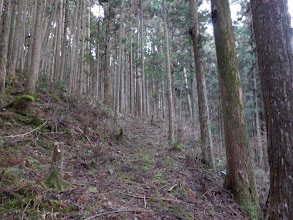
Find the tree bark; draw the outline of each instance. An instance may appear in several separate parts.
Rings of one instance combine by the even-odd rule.
[[[142,75],[139,69],[139,63],[137,63],[136,76],[136,113],[140,118],[143,114],[143,109],[142,105],[143,101],[142,96]],[[140,37],[139,32],[137,32],[137,36],[138,43],[137,41],[138,45],[140,41],[139,42],[141,35]],[[137,59],[139,56],[139,46],[137,49]]]
[[[270,219],[293,219],[293,158],[292,154],[293,150],[293,89],[293,59],[292,36],[291,17],[288,10],[288,0],[259,1],[251,0],[252,10],[252,16],[258,54],[258,60],[260,71],[262,85],[268,141],[268,150],[270,170],[270,189],[268,213]]]
[[[27,5],[27,0],[20,0],[22,1],[18,1],[17,11],[18,11],[16,19],[15,32],[14,37],[12,50],[13,52],[10,57],[10,59],[8,67],[8,75],[12,78],[14,78],[16,74],[15,74],[17,62],[17,59],[20,57],[18,51],[19,51],[19,47],[21,47],[20,43],[22,39],[22,28],[25,24],[25,17]]]
[[[104,82],[104,103],[109,107],[111,107],[111,97],[110,78],[110,21],[111,17],[110,16],[111,8],[112,6],[110,2],[109,2],[105,10],[105,34],[105,63]]]
[[[116,123],[118,123],[119,109],[121,110],[121,106],[119,106],[119,104],[122,105],[121,99],[122,95],[122,90],[123,84],[122,80],[123,76],[123,61],[122,56],[123,58],[122,52],[123,54],[123,48],[122,43],[123,45],[124,26],[124,0],[121,0],[120,19],[119,39],[119,44],[117,68],[116,83],[116,96],[115,115],[115,119]],[[120,97],[120,101],[119,99]]]
[[[231,14],[228,0],[224,0],[220,1],[216,0],[212,0],[212,20],[214,28],[214,32],[216,47],[219,76],[223,114],[224,120],[224,125],[226,144],[227,170],[226,187],[231,190],[235,197],[236,202],[238,202],[250,216],[253,219],[260,219],[260,213],[255,180],[253,166],[249,144],[249,140],[243,101],[242,91],[235,42],[235,38],[232,25]]]
[[[56,38],[55,53],[55,57],[54,78],[54,82],[61,81],[59,81],[61,78],[60,74],[61,74],[60,66],[61,68],[61,58],[60,54],[61,50],[61,40],[63,28],[63,2],[64,1],[60,0],[58,4],[59,6],[59,12],[57,21],[57,25],[56,29],[57,33]]]
[[[174,142],[175,137],[174,136],[174,109],[172,91],[172,87],[171,70],[170,63],[169,44],[169,39],[167,23],[167,15],[165,11],[163,23],[164,33],[164,46],[165,52],[167,79],[167,85],[168,95],[167,93],[168,99],[168,108],[169,126],[168,139],[170,142]],[[165,3],[165,0],[163,0],[163,3]]]
[[[198,0],[190,0],[190,5],[192,17],[192,35],[194,55],[195,60],[196,72],[197,88],[198,96],[199,118],[200,123],[201,139],[201,146],[203,161],[206,162],[208,167],[214,169],[215,167],[213,147],[211,131],[209,115],[209,110],[207,96],[207,92],[205,76],[202,70],[202,66],[201,53],[198,43],[198,10],[197,12],[198,4]],[[190,95],[188,95],[188,102],[190,110],[191,118],[192,115]],[[184,73],[185,77],[185,82],[186,80],[186,73]],[[186,82],[186,88],[188,86]]]
[[[143,1],[145,0],[140,0],[140,50],[141,68],[141,80],[142,102],[142,114],[145,115],[146,113],[146,92],[145,79],[144,62],[144,27],[143,10]]]
[[[1,24],[0,45],[0,107],[4,106],[3,105],[3,97],[5,93],[5,88],[6,76],[7,68],[6,70],[7,62],[8,44],[10,20],[11,0],[4,0],[4,9],[1,20],[2,24]]]
[[[40,69],[41,55],[42,36],[43,10],[43,1],[38,1],[37,4],[35,22],[34,27],[34,31],[32,47],[32,53],[30,70],[29,74],[28,83],[26,88],[28,92],[33,93],[35,93],[36,82],[38,74]]]
[[[68,23],[69,17],[68,19],[69,14],[68,7],[68,0],[64,0],[63,5],[63,9],[64,17],[63,22],[64,20],[63,38],[62,42],[61,59],[61,63],[60,72],[58,80],[59,82],[64,80],[65,65],[66,59],[66,49],[67,39],[68,27]]]

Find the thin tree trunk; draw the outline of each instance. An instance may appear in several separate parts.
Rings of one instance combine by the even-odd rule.
[[[119,41],[118,60],[116,68],[117,68],[116,81],[116,94],[115,117],[116,124],[117,122],[118,124],[119,108],[121,112],[121,106],[118,106],[123,103],[121,102],[122,93],[123,81],[122,83],[123,77],[123,73],[122,69],[123,63],[122,52],[123,54],[123,48],[122,43],[123,45],[124,25],[124,0],[121,0],[120,19]]]
[[[76,51],[78,51],[78,46],[77,42],[79,42],[79,33],[77,25],[78,25],[78,13],[80,5],[80,1],[77,1],[75,8],[74,19],[73,19],[71,35],[72,39],[71,56],[70,68],[69,83],[69,93],[71,93],[72,94],[74,90],[75,70],[76,60]]]
[[[62,0],[60,0],[58,4],[59,6],[59,12],[58,16],[57,25],[56,30],[57,28],[56,42],[55,49],[56,47],[55,53],[55,57],[54,78],[54,82],[55,82],[61,78],[60,74],[61,74],[60,68],[61,64],[61,58],[60,54],[61,50],[61,41],[63,26],[63,12],[62,7],[63,9],[63,4]]]
[[[86,35],[86,72],[87,79],[86,84],[86,94],[90,94],[89,93],[93,96],[92,92],[91,91],[93,81],[89,79],[93,78],[92,77],[91,64],[91,45],[90,41],[91,35],[91,15],[90,6],[90,2],[88,2],[88,4],[86,8],[87,14]]]
[[[181,121],[182,118],[182,99],[183,85],[183,76],[184,74],[181,75],[180,85],[180,89],[179,104],[179,115]]]
[[[198,95],[199,117],[200,124],[201,138],[201,148],[202,152],[203,160],[207,163],[208,167],[214,169],[215,167],[213,147],[211,132],[209,114],[209,110],[207,96],[206,82],[204,74],[202,70],[202,66],[201,53],[198,43],[198,10],[197,12],[198,4],[198,0],[190,0],[190,4],[192,16],[192,35],[194,55],[195,60],[196,72],[197,87]],[[188,101],[190,110],[191,112],[191,102],[189,94],[188,96]],[[185,73],[185,80],[187,86],[186,71]],[[192,111],[191,116],[192,118]]]
[[[253,88],[254,104],[255,114],[254,112],[255,120],[255,125],[256,137],[256,141],[257,145],[256,145],[258,153],[259,160],[258,161],[259,164],[262,168],[264,164],[263,162],[264,156],[262,144],[261,139],[261,132],[259,114],[259,107],[257,93],[257,86],[256,73],[254,69],[253,72]]]
[[[20,58],[20,53],[19,46],[23,51],[23,47],[19,44],[22,40],[23,34],[22,35],[23,28],[21,28],[25,26],[25,17],[27,6],[27,0],[20,0],[22,1],[18,1],[17,11],[18,11],[16,19],[15,33],[14,36],[13,45],[12,49],[13,53],[11,54],[11,58],[9,62],[8,69],[8,76],[9,74],[11,78],[14,78],[16,74],[15,74],[17,62],[18,58]]]
[[[133,51],[132,40],[133,36],[132,29],[132,19],[130,22],[130,44],[129,61],[129,72],[130,78],[129,76],[130,83],[129,88],[130,88],[129,92],[130,98],[129,100],[130,114],[133,114],[134,112],[134,85],[133,62]],[[132,0],[130,4],[131,15],[132,13],[132,2]]]
[[[144,27],[143,10],[143,1],[145,0],[140,0],[140,46],[141,70],[141,82],[142,88],[141,86],[142,96],[142,114],[145,115],[146,111],[146,97],[145,80],[144,62]]]
[[[59,2],[61,0],[54,0],[52,5],[51,8],[52,8],[51,11],[50,16],[48,20],[46,31],[44,35],[42,45],[43,51],[43,55],[46,50],[49,38],[50,32],[51,34],[52,24],[53,20],[56,16],[57,11]]]
[[[3,97],[5,93],[6,72],[8,47],[10,19],[11,1],[9,0],[4,0],[4,9],[1,22],[2,30],[1,28],[0,41],[0,107],[4,106],[3,105]]]
[[[25,71],[28,72],[30,68],[31,64],[31,60],[33,47],[33,37],[31,36],[34,36],[34,26],[36,17],[37,5],[37,1],[35,1],[34,4],[32,12],[30,17],[31,17],[30,21],[28,26],[29,26],[26,36],[29,36],[26,47],[28,48],[28,52],[26,54],[26,58],[24,68]]]
[[[26,88],[28,92],[33,93],[35,92],[36,84],[37,77],[40,69],[41,55],[42,35],[43,15],[43,3],[42,1],[38,1],[36,11],[33,40],[32,47],[32,52],[31,63],[28,81],[27,88]]]
[[[171,71],[170,62],[169,45],[167,21],[167,16],[165,13],[164,18],[163,24],[164,30],[164,42],[166,62],[167,79],[168,99],[168,108],[169,126],[168,139],[170,142],[174,142],[174,109],[172,92],[172,88]]]
[[[292,154],[293,150],[293,89],[293,55],[291,17],[288,10],[288,0],[279,0],[261,1],[251,0],[253,24],[258,54],[258,60],[262,85],[262,92],[263,96],[268,140],[268,151],[270,170],[270,188],[268,214],[268,219],[274,220],[279,219],[288,220],[293,218],[293,158]]]
[[[141,117],[143,114],[143,109],[142,102],[143,104],[142,95],[142,74],[139,70],[139,65],[137,62],[136,77],[136,112],[139,117]],[[137,32],[137,36],[138,44],[139,44],[140,37],[141,37],[139,32]],[[137,58],[138,58],[140,53],[139,52],[139,47],[137,47]]]
[[[111,97],[110,78],[110,20],[111,4],[112,3],[108,3],[107,7],[105,9],[105,26],[106,24],[105,31],[105,63],[104,82],[104,102],[109,108],[111,105]]]
[[[216,0],[212,0],[212,17],[216,47],[220,86],[222,105],[224,120],[224,125],[226,144],[227,170],[226,187],[230,189],[234,195],[236,200],[244,209],[248,213],[252,219],[260,219],[260,213],[252,160],[249,144],[249,140],[243,101],[242,88],[239,71],[235,42],[235,38],[232,25],[231,14],[228,0],[224,0],[220,1]]]
[[[183,71],[183,73],[185,85],[185,89],[187,94],[187,101],[188,107],[189,115],[192,119],[192,107],[191,98],[189,90],[188,81],[186,72],[186,68],[184,66]]]
[[[16,12],[16,2],[15,0],[11,0],[11,4],[10,23],[9,38],[8,47],[8,62],[10,61],[11,57],[12,50],[14,37],[15,28]]]
[[[61,63],[60,72],[58,80],[60,82],[64,80],[65,65],[66,59],[66,46],[67,42],[66,37],[67,39],[68,21],[69,12],[68,9],[68,0],[64,0],[63,5],[63,9],[64,17],[63,22],[64,20],[63,39],[62,44],[61,59]]]

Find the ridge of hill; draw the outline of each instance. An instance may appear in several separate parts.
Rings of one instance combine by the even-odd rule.
[[[165,219],[248,219],[246,215],[234,201],[231,193],[222,187],[219,176],[204,168],[199,159],[199,150],[194,148],[194,133],[190,127],[181,127],[181,140],[171,146],[167,141],[167,122],[160,119],[152,122],[148,119],[131,116],[121,116],[118,125],[114,121],[112,111],[101,105],[96,105],[75,98],[43,91],[34,97],[35,101],[23,112],[17,112],[11,108],[3,109],[0,114],[0,219],[122,219],[143,220]],[[62,175],[63,181],[63,190],[49,189],[43,182],[49,171],[55,142],[64,144],[64,154]]]

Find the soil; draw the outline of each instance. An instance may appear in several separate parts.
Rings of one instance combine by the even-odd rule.
[[[36,101],[31,104],[26,115],[16,113],[11,109],[3,109],[0,114],[0,219],[127,219],[131,220],[178,219],[249,219],[243,211],[234,201],[231,193],[222,187],[223,180],[218,166],[217,172],[206,169],[200,160],[200,149],[195,137],[196,130],[190,126],[180,126],[177,132],[180,139],[174,144],[169,144],[167,140],[167,122],[163,119],[140,118],[128,115],[120,116],[118,123],[114,121],[113,112],[105,106],[68,97],[63,94],[56,94],[43,91],[35,97]],[[43,182],[50,170],[55,141],[64,144],[64,153],[62,174],[63,190],[49,189]],[[38,124],[30,123],[37,113],[40,120]]]

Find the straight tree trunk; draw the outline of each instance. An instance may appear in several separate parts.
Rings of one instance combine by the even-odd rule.
[[[78,75],[77,80],[78,90],[78,94],[80,98],[83,94],[83,92],[85,77],[85,64],[84,60],[85,54],[85,33],[86,29],[85,24],[85,2],[81,0],[80,17],[79,15],[80,20],[80,24],[81,28],[80,27],[81,35],[80,50],[78,59],[79,67],[77,71]]]
[[[189,91],[188,81],[186,72],[186,68],[183,68],[183,72],[185,87],[185,89],[187,93],[187,101],[189,114],[192,119],[192,106],[191,99]]]
[[[123,84],[122,80],[123,76],[123,67],[122,69],[123,63],[122,55],[123,51],[123,48],[122,43],[123,45],[124,25],[124,0],[121,0],[120,19],[119,39],[119,43],[118,58],[117,67],[116,83],[116,96],[115,115],[115,119],[116,123],[118,123],[119,109],[121,110],[121,106],[118,105],[123,103],[121,101],[120,103],[119,96],[121,99],[122,95],[122,90]]]
[[[40,69],[41,55],[42,36],[43,14],[43,1],[38,1],[37,4],[35,22],[34,27],[34,31],[32,48],[32,52],[31,63],[28,81],[27,87],[27,91],[31,93],[35,93],[36,83],[37,77]]]
[[[257,92],[257,83],[256,76],[256,72],[253,68],[253,90],[254,104],[255,114],[254,112],[255,122],[256,140],[256,146],[258,154],[258,165],[261,165],[259,166],[264,167],[264,161],[263,163],[264,155],[261,139],[261,131],[259,113],[259,106]]]
[[[3,14],[1,19],[1,23],[2,29],[1,27],[0,42],[0,107],[4,106],[3,105],[3,97],[5,93],[6,72],[8,70],[6,69],[7,63],[8,44],[10,21],[10,20],[11,0],[4,0],[4,9]]]
[[[15,28],[16,12],[16,2],[15,0],[11,0],[11,2],[10,23],[9,39],[8,46],[8,62],[10,61],[11,57],[12,50],[14,37]]]
[[[197,12],[198,6],[198,0],[190,0],[190,5],[192,17],[192,35],[194,55],[195,60],[196,72],[197,89],[198,95],[199,119],[200,123],[201,139],[201,146],[203,161],[206,162],[209,168],[214,169],[215,167],[213,147],[209,115],[209,110],[207,96],[207,92],[205,76],[202,70],[202,66],[201,53],[198,43],[198,10]],[[191,117],[192,117],[190,96],[188,94],[188,102],[190,110]],[[185,82],[186,80],[186,70],[184,74],[185,76]],[[186,81],[186,86],[188,85]]]
[[[19,47],[21,47],[20,43],[22,40],[22,31],[23,31],[22,27],[25,26],[25,17],[27,5],[27,0],[20,0],[22,1],[18,1],[16,22],[15,28],[15,32],[14,37],[12,50],[13,52],[10,57],[10,60],[8,66],[8,75],[12,78],[14,78],[16,74],[15,74],[17,62],[18,58],[20,58]]]
[[[279,0],[261,1],[251,0],[253,24],[258,54],[258,60],[260,71],[262,86],[262,92],[264,101],[265,117],[267,129],[268,142],[268,153],[270,169],[270,188],[268,214],[268,218],[273,220],[278,219],[288,220],[293,218],[293,158],[292,154],[293,150],[293,73],[293,55],[292,36],[291,17],[288,10],[288,0]]]
[[[30,68],[31,62],[32,53],[33,37],[31,36],[34,36],[34,27],[36,15],[37,5],[37,1],[35,1],[33,7],[31,14],[28,16],[32,19],[28,19],[29,21],[27,32],[25,36],[30,36],[27,39],[26,47],[28,48],[27,54],[26,52],[26,57],[24,67],[25,72],[28,72]]]
[[[78,13],[80,5],[80,1],[77,1],[75,8],[74,19],[73,17],[71,36],[72,40],[71,53],[70,70],[69,81],[69,93],[72,94],[74,90],[75,71],[75,67],[76,59],[75,61],[76,52],[78,49],[76,42],[79,42],[79,38],[78,34],[79,32],[77,27],[78,23]]]
[[[59,81],[60,77],[61,78],[60,74],[61,74],[60,68],[61,64],[61,54],[60,56],[61,50],[61,40],[63,28],[63,4],[62,0],[60,0],[58,4],[59,6],[59,12],[57,21],[57,25],[56,29],[57,29],[56,43],[55,48],[56,48],[55,53],[55,57],[54,78],[54,82]]]
[[[52,30],[52,24],[53,20],[56,16],[57,11],[59,2],[61,0],[53,0],[53,3],[52,3],[50,15],[48,21],[46,30],[45,35],[44,35],[42,44],[43,52],[43,54],[46,50],[49,38],[49,36]]]
[[[139,117],[141,117],[143,114],[143,109],[142,102],[143,104],[142,93],[142,74],[139,70],[139,66],[140,66],[137,62],[136,83],[136,112]],[[138,44],[139,44],[140,37],[141,37],[139,32],[137,32],[137,36]],[[140,53],[139,52],[139,46],[137,49],[137,58],[138,58]]]
[[[214,28],[214,32],[217,56],[217,57],[222,105],[224,121],[224,127],[226,143],[227,170],[226,183],[226,187],[231,190],[235,197],[236,202],[243,207],[246,212],[250,215],[251,219],[260,219],[260,212],[257,193],[252,160],[249,145],[249,140],[243,101],[242,88],[239,71],[235,42],[235,38],[232,25],[231,14],[228,0],[224,0],[220,1],[216,0],[212,0],[212,20]]]
[[[130,98],[129,100],[130,114],[133,114],[134,112],[134,85],[133,62],[133,51],[132,40],[133,36],[132,29],[132,19],[130,22],[130,44],[129,61],[129,73],[130,77],[129,78],[130,81],[129,90],[130,88],[129,92]],[[130,9],[132,15],[132,0],[131,2]]]
[[[145,0],[140,0],[140,46],[141,70],[141,80],[142,88],[141,86],[142,92],[142,114],[145,115],[146,111],[146,92],[145,79],[144,62],[144,27],[143,10],[143,1]]]
[[[66,46],[67,42],[68,26],[68,19],[69,14],[68,7],[68,0],[64,0],[63,5],[63,11],[64,17],[63,22],[64,20],[63,39],[62,43],[61,58],[61,63],[60,72],[58,80],[60,82],[64,80],[65,65],[66,59]]]
[[[111,7],[112,7],[110,2],[109,1],[105,10],[105,34],[105,63],[104,82],[104,103],[109,107],[111,107],[111,97],[110,78],[110,22],[111,16],[110,18]]]
[[[166,61],[167,80],[168,100],[168,108],[169,126],[168,139],[170,142],[174,142],[174,109],[172,91],[172,87],[171,70],[170,63],[169,44],[169,40],[167,22],[167,16],[165,13],[164,18],[163,24],[164,32],[164,45]]]
[[[99,79],[101,78],[100,73],[100,20],[98,20],[97,26],[96,45],[96,70],[94,74],[92,76],[92,93],[96,101],[98,98],[99,100],[100,94],[99,90],[100,92]]]

